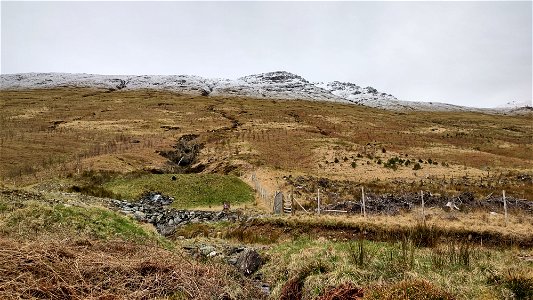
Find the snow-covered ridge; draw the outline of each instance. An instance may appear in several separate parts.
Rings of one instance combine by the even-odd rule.
[[[372,87],[361,87],[353,83],[336,81],[312,83],[298,75],[283,71],[277,71],[246,76],[235,80],[206,78],[188,75],[153,75],[139,76],[117,75],[74,74],[66,73],[38,73],[6,74],[0,75],[0,90],[45,89],[64,87],[84,87],[109,89],[109,91],[146,89],[165,90],[181,93],[209,96],[224,96],[245,97],[263,99],[296,99],[320,101],[330,101],[357,104],[372,107],[393,110],[463,111],[473,111],[496,112],[493,110],[470,108],[442,103],[402,101],[392,95],[378,90]],[[501,110],[506,111],[524,111],[521,107],[512,106]]]
[[[532,103],[530,102],[513,100],[511,101],[509,101],[502,105],[498,106],[498,108],[503,108],[514,109],[528,107],[532,108]]]
[[[198,76],[182,75],[173,75],[165,76],[161,75],[139,76],[113,75],[77,74],[67,73],[24,73],[22,74],[12,74],[0,75],[0,85],[2,90],[13,89],[46,89],[62,87],[78,87],[101,88],[112,90],[119,90],[123,89],[127,90],[144,89],[162,89],[176,91],[199,93],[205,90],[209,92],[211,81]]]

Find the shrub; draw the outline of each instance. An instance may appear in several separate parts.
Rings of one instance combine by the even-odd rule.
[[[397,170],[397,164],[402,164],[403,162],[404,161],[400,159],[397,157],[393,157],[395,158],[390,158],[384,165],[384,167],[389,168],[395,170]]]
[[[413,170],[419,170],[423,168],[421,166],[420,163],[417,163],[413,166]]]

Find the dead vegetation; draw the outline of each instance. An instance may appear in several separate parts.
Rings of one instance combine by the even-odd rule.
[[[0,269],[2,273],[0,280],[0,298],[5,299],[33,298],[40,299],[214,299],[262,299],[262,293],[249,281],[227,266],[211,263],[198,263],[183,253],[121,241],[74,240],[65,242],[47,241],[19,242],[6,238],[0,238]]]
[[[362,299],[364,295],[364,290],[355,286],[354,284],[350,283],[344,283],[332,289],[328,290],[325,294],[318,298],[318,300],[353,300]]]

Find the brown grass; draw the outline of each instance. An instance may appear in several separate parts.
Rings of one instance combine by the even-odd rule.
[[[0,237],[0,298],[5,299],[32,298],[61,299],[151,299],[155,298],[170,299],[262,299],[262,294],[258,289],[227,266],[207,263],[198,263],[181,252],[164,250],[160,248],[145,246],[119,241],[106,242],[83,240],[62,242],[50,241],[20,242]]]
[[[344,283],[332,289],[328,290],[325,294],[318,298],[318,300],[353,300],[362,299],[364,295],[364,290],[355,286],[354,284],[350,283]]]
[[[351,156],[358,154],[378,155],[385,159],[394,155],[407,154],[412,158],[431,159],[466,168],[472,172],[479,169],[504,170],[517,169],[530,171],[533,167],[533,126],[529,116],[509,116],[474,113],[418,112],[400,113],[342,104],[299,101],[270,101],[192,96],[159,91],[124,91],[109,93],[87,89],[52,89],[48,90],[1,91],[0,142],[3,157],[1,162],[2,178],[13,178],[53,167],[74,170],[94,167],[84,160],[104,155],[111,161],[120,155],[120,160],[128,163],[136,159],[128,157],[144,149],[157,150],[172,145],[177,137],[186,133],[200,133],[202,141],[206,143],[203,156],[219,162],[242,159],[252,165],[291,171],[297,170],[331,176],[338,174],[339,166],[324,163],[336,155]],[[371,164],[368,169],[360,164],[356,175],[348,163],[340,167],[342,176],[362,179],[383,173],[384,168]],[[439,167],[423,168],[419,173],[424,177],[427,170],[446,174],[450,170]],[[141,168],[142,164],[149,165],[150,161],[141,161],[141,166],[134,163],[135,168]],[[326,153],[314,150],[328,145]],[[388,149],[386,154],[381,153],[382,148]]]
[[[467,214],[457,221],[434,220],[423,226],[414,215],[392,216],[378,216],[369,218],[338,216],[323,216],[319,217],[313,216],[274,217],[255,220],[248,224],[230,227],[225,235],[229,238],[233,238],[246,243],[256,243],[271,244],[301,236],[318,237],[325,237],[336,240],[350,240],[361,238],[378,241],[400,241],[406,237],[414,240],[418,246],[431,246],[441,243],[447,243],[453,241],[467,241],[473,244],[500,248],[505,247],[514,247],[529,248],[533,246],[533,236],[531,232],[531,224],[517,224],[507,227],[502,226],[505,222],[501,219],[501,226],[492,226],[479,219],[477,225],[468,225],[476,223],[472,219],[472,214]]]
[[[425,299],[442,300],[452,300],[457,298],[439,288],[427,281],[423,280],[406,280],[400,282],[379,288],[376,288],[369,296],[364,298],[372,299],[395,300],[421,300]]]

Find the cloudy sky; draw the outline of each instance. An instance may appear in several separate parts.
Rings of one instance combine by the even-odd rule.
[[[284,70],[298,74],[311,81],[348,81],[364,86],[371,86],[405,100],[436,101],[479,107],[495,107],[511,100],[532,103],[532,2],[227,2],[1,2],[1,73],[38,72],[75,72],[105,74],[189,74],[211,77],[235,78],[255,73]]]

